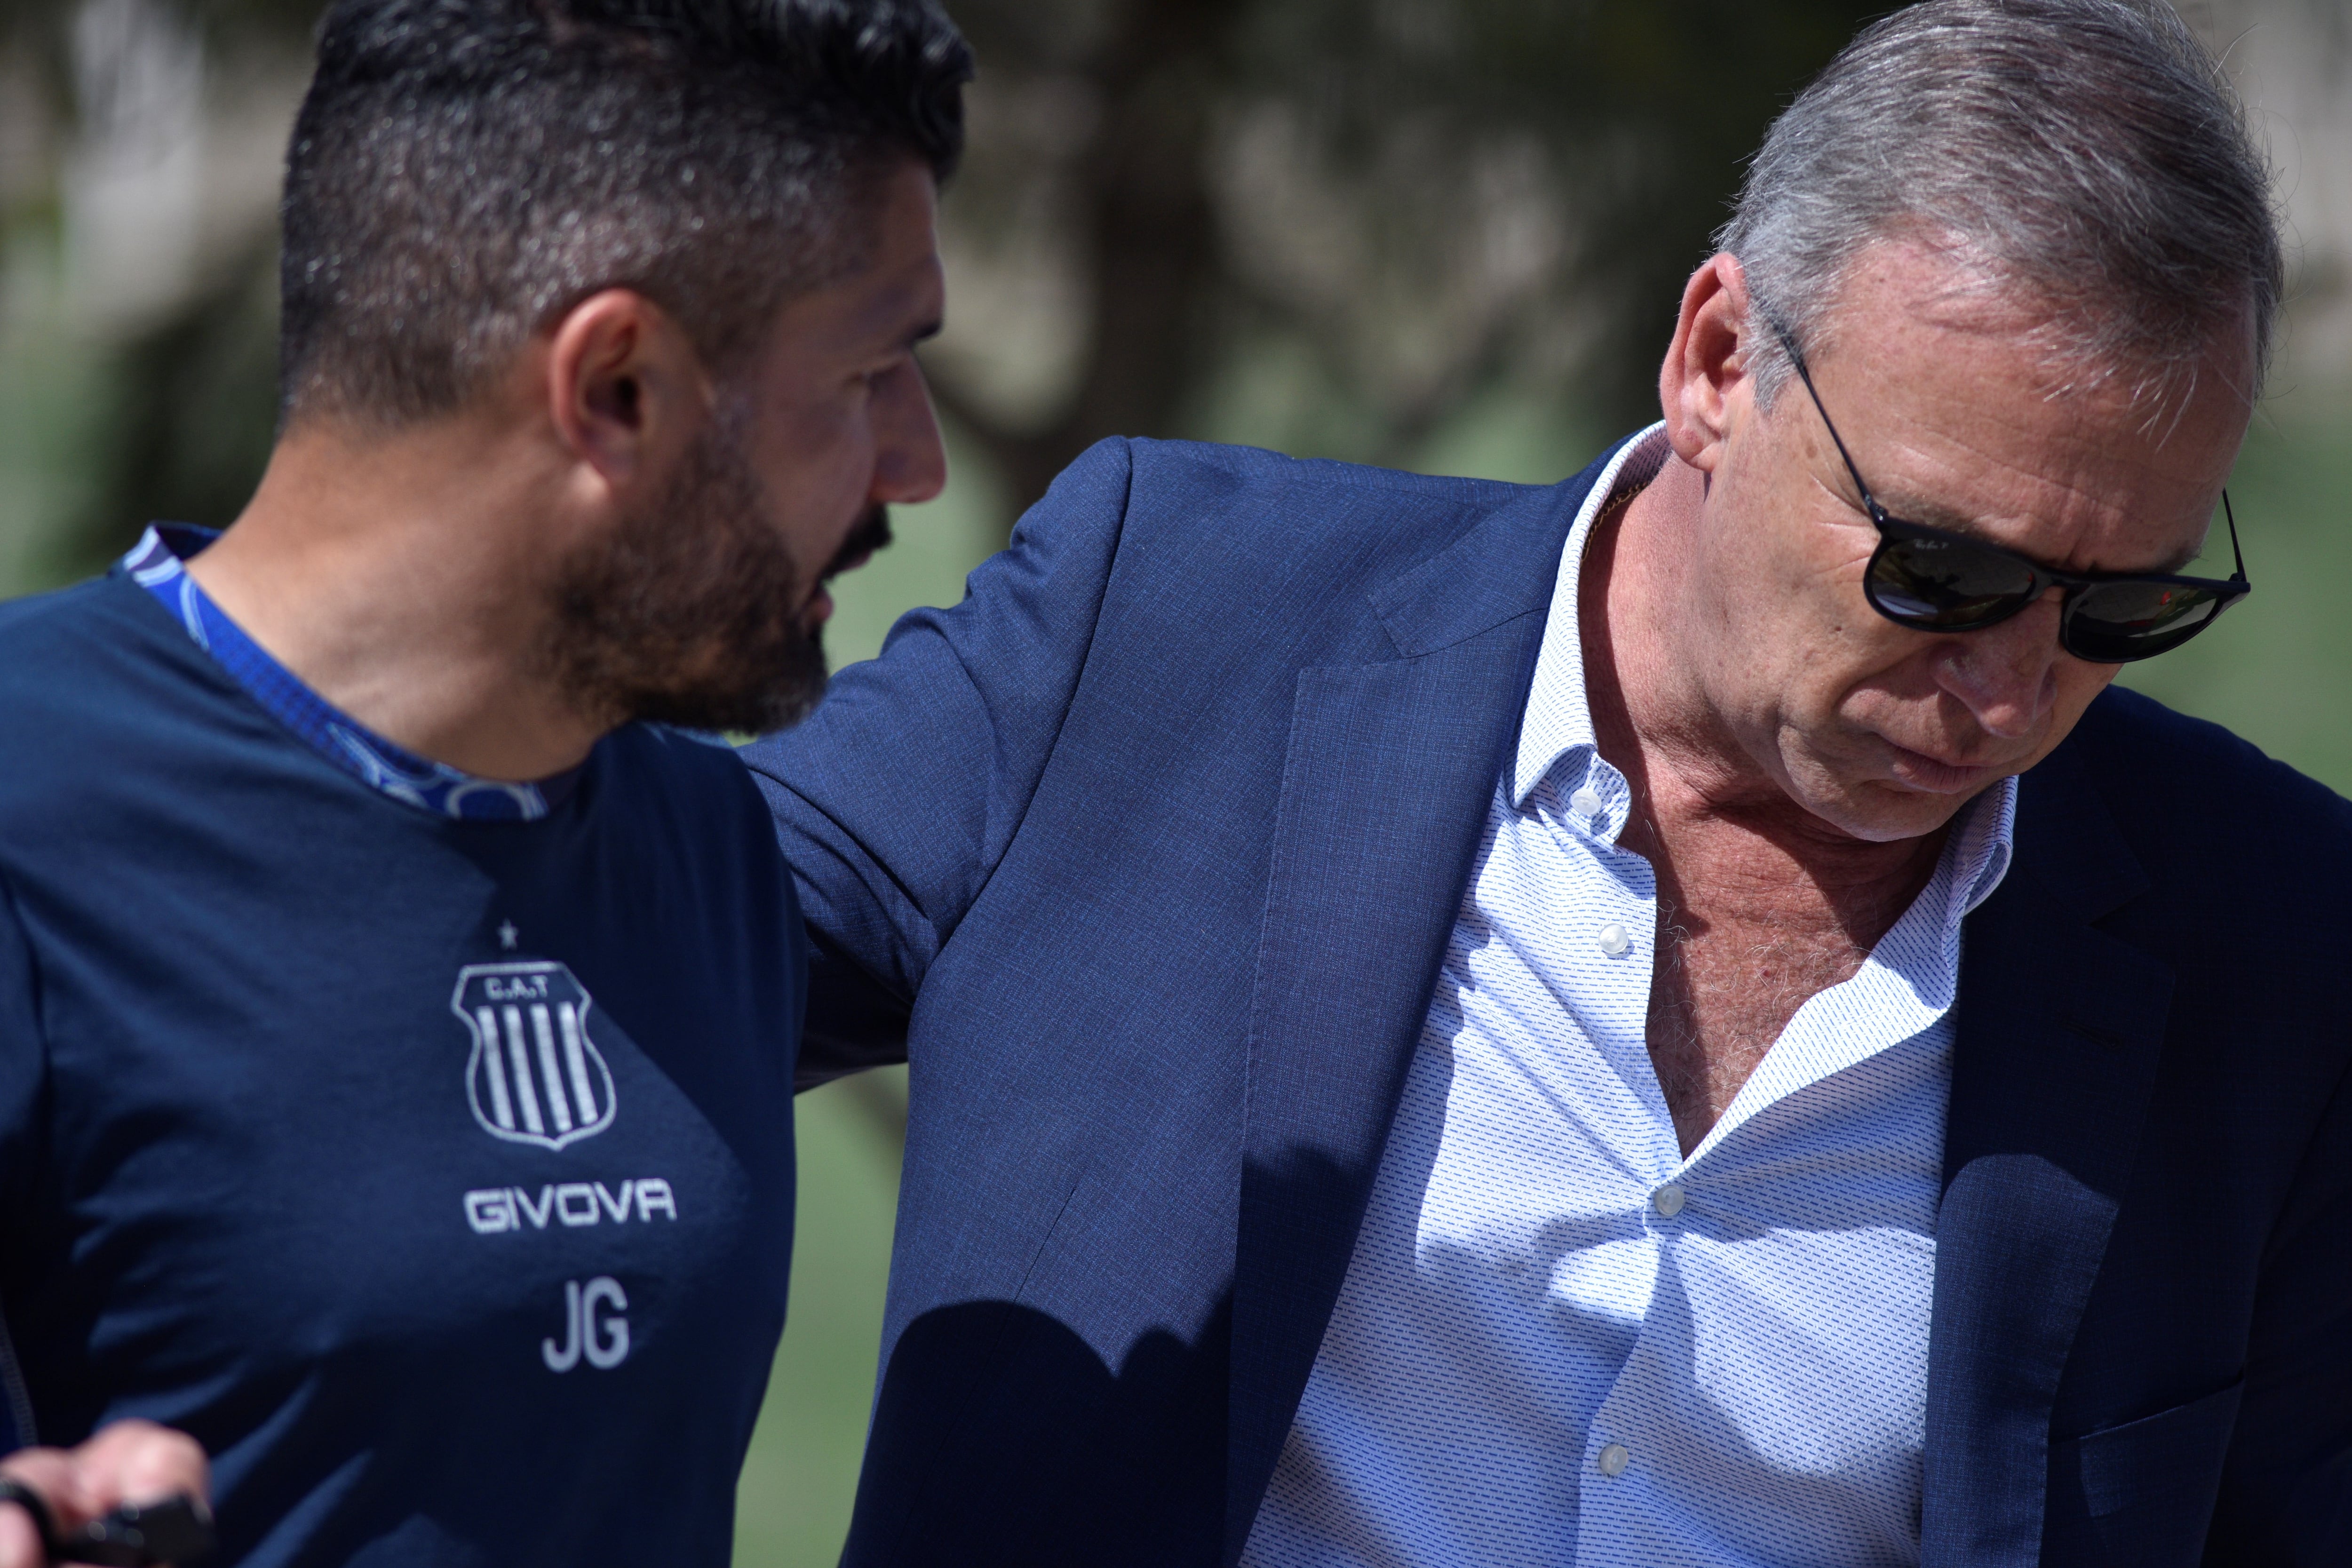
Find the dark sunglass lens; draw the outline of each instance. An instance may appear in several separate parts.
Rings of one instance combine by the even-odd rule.
[[[1927,537],[1888,539],[1873,558],[1867,579],[1870,600],[1884,615],[1923,629],[1964,629],[1991,624],[2016,613],[2028,600],[2034,585],[2031,570],[2021,562],[1999,551],[1958,540]]]
[[[2095,662],[2120,663],[2150,657],[2180,645],[2210,624],[2226,601],[2212,590],[2186,584],[2127,581],[2100,584],[2084,590],[2073,604],[2065,626],[2064,645],[2075,657]]]

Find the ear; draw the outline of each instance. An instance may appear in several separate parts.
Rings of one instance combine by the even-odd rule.
[[[545,397],[555,433],[575,459],[591,468],[610,487],[625,489],[662,470],[709,416],[714,389],[690,341],[667,313],[635,291],[617,289],[598,292],[571,308],[554,326],[545,361]]]
[[[1661,401],[1669,440],[1683,463],[1710,474],[1718,467],[1734,422],[1752,405],[1752,383],[1748,375],[1749,300],[1741,263],[1730,253],[1719,253],[1702,265],[1686,283],[1675,334],[1660,373]]]

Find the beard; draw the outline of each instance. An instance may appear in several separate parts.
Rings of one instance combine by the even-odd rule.
[[[822,700],[828,677],[820,628],[807,623],[812,589],[793,562],[765,488],[744,455],[739,430],[722,417],[705,428],[652,505],[623,515],[608,535],[576,551],[556,572],[541,663],[575,710],[604,722],[650,721],[704,731],[769,732],[799,721]],[[818,581],[856,564],[890,541],[887,511],[877,504],[863,518]]]

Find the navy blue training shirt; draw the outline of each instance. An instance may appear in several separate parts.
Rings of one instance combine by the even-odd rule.
[[[608,735],[574,775],[478,810],[485,791],[422,771],[278,670],[283,690],[202,642],[148,586],[121,573],[57,595],[0,606],[0,1299],[14,1357],[0,1353],[0,1392],[18,1440],[74,1443],[108,1420],[141,1415],[189,1431],[211,1452],[225,1561],[257,1564],[724,1564],[730,1555],[734,1487],[782,1322],[793,1215],[792,1084],[805,976],[798,914],[763,804],[726,752],[645,725]],[[347,731],[307,733],[299,699]],[[394,764],[378,778],[341,739]]]

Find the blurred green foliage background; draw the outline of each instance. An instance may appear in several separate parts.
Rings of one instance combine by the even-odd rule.
[[[898,512],[896,546],[839,585],[829,643],[836,664],[871,656],[905,607],[949,602],[1055,471],[1091,440],[1110,433],[1199,437],[1437,471],[1549,483],[1582,467],[1604,442],[1654,416],[1654,374],[1677,296],[1769,117],[1877,5],[1814,0],[950,0],[981,52],[969,163],[942,209],[950,329],[927,357],[950,436],[952,480],[939,501]],[[0,596],[55,585],[99,567],[156,516],[226,525],[248,494],[273,434],[275,159],[298,94],[317,0],[0,0]],[[2338,789],[2352,789],[2352,620],[2336,607],[2352,550],[2352,10],[2336,0],[2196,0],[2182,10],[2229,58],[2278,163],[2297,258],[2282,365],[2231,485],[2255,595],[2205,638],[2127,677],[2169,703],[2217,721]],[[873,1374],[903,1128],[903,1080],[882,1073],[803,1096],[797,1111],[803,1184],[791,1319],[740,1493],[738,1561],[747,1568],[831,1563],[845,1527]]]

